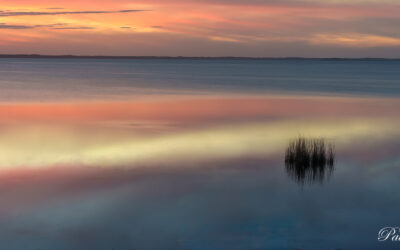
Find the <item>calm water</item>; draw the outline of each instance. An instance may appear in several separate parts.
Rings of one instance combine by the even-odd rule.
[[[398,97],[400,93],[400,60],[382,61],[368,61],[356,60],[352,61],[306,60],[157,60],[117,60],[31,59],[0,59],[0,101],[27,100],[45,100],[74,99],[125,98],[134,95],[150,94],[215,93],[284,93],[314,93],[334,95],[354,95],[391,96]]]
[[[400,227],[400,100],[400,61],[378,61],[220,60],[64,60],[0,59],[0,248],[10,250],[52,250],[213,249],[399,249],[400,242],[377,241],[378,231],[384,227]],[[335,145],[335,163],[327,178],[301,181],[302,176],[294,174],[285,168],[285,150],[290,140],[300,135],[312,138],[324,138]]]

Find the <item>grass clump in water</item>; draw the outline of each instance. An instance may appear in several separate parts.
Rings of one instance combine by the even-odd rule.
[[[335,160],[334,145],[331,143],[327,143],[325,139],[321,138],[310,138],[300,137],[290,141],[285,154],[285,163],[288,174],[294,178],[297,182],[303,183],[306,181],[311,182],[318,181],[322,182],[324,180],[326,169],[328,169],[329,174],[332,172]]]

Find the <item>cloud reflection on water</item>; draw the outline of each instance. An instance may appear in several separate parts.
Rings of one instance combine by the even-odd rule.
[[[151,106],[148,122],[143,122],[144,116],[135,117],[143,111],[122,110],[113,116],[113,112],[101,113],[101,107],[87,117],[90,112],[74,109],[57,114],[57,109],[49,105],[30,113],[28,106],[20,105],[18,113],[3,106],[2,114],[14,114],[1,119],[0,136],[0,192],[2,199],[0,210],[0,241],[5,248],[26,250],[26,246],[42,249],[75,250],[86,249],[159,249],[163,248],[189,249],[278,248],[295,248],[318,249],[325,247],[340,248],[346,242],[346,248],[378,249],[375,235],[383,223],[393,223],[393,217],[398,211],[400,198],[394,190],[398,189],[400,137],[397,109],[369,113],[371,105],[351,104],[352,100],[346,100],[347,110],[341,112],[338,107],[334,117],[324,114],[324,109],[315,115],[306,115],[308,106],[316,109],[326,101],[311,99],[297,111],[290,111],[294,103],[283,109],[284,116],[276,117],[272,107],[265,113],[260,111],[259,103],[245,107],[235,113],[234,109],[240,105],[241,101],[221,104],[219,112],[200,108],[191,115],[177,106],[159,109],[162,105]],[[296,183],[287,180],[282,161],[284,149],[289,139],[299,135],[334,138],[338,157],[334,178],[324,186],[314,185],[300,189]],[[225,119],[215,119],[226,110]],[[382,100],[383,106],[395,103],[392,99],[386,103]],[[365,156],[372,160],[368,162],[362,161]],[[134,126],[121,126],[121,124],[137,124]],[[46,108],[51,111],[41,113]],[[203,103],[197,100],[192,103]]]
[[[396,115],[399,109],[394,109],[400,102],[392,99],[379,99],[292,97],[252,97],[215,98],[195,97],[191,99],[144,100],[128,103],[87,103],[69,104],[65,103],[51,104],[8,104],[0,105],[0,151],[0,169],[47,167],[57,165],[83,165],[111,167],[124,165],[132,167],[145,164],[154,165],[166,161],[204,161],[241,156],[264,156],[276,154],[282,151],[288,139],[300,135],[334,138],[340,147],[349,147],[357,141],[382,140],[400,134],[398,129],[400,122]]]

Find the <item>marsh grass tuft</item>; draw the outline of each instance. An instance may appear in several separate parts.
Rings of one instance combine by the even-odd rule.
[[[306,182],[311,183],[317,181],[322,183],[325,178],[326,174],[330,175],[332,173],[335,160],[335,154],[334,145],[331,143],[327,143],[325,139],[321,138],[312,138],[298,137],[298,138],[290,141],[285,154],[285,164],[287,173],[298,182],[302,184]]]

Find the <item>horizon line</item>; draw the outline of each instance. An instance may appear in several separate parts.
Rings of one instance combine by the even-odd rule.
[[[62,55],[30,54],[0,54],[0,58],[31,58],[33,59],[37,58],[54,59],[173,59],[206,60],[221,60],[225,59],[238,60],[244,59],[251,60],[400,60],[400,58],[371,57],[294,57],[289,56],[285,57],[269,57],[235,56],[123,56],[101,55],[68,55],[70,54]]]

